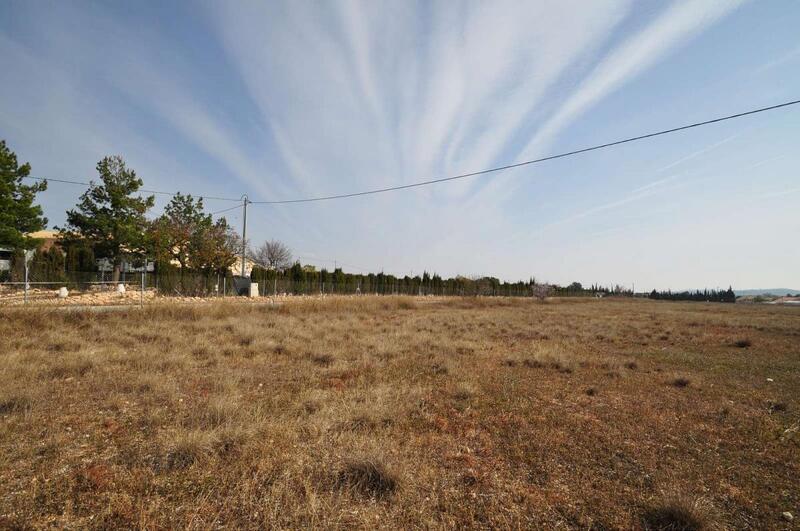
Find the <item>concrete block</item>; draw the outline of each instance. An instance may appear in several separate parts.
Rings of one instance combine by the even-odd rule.
[[[249,296],[252,297],[258,297],[259,295],[259,284],[257,283],[251,283],[250,286]]]

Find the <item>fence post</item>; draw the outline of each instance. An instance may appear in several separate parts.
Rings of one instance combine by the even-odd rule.
[[[24,303],[27,304],[28,302],[29,277],[29,269],[27,253],[23,257],[25,267],[24,268]]]
[[[143,301],[145,286],[145,274],[147,265],[147,261],[145,258],[144,265],[142,270],[141,281],[140,302],[140,308],[143,308]]]

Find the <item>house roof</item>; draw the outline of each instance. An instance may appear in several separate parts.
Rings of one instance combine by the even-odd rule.
[[[58,239],[58,231],[48,230],[42,230],[27,234],[29,237],[37,239]]]

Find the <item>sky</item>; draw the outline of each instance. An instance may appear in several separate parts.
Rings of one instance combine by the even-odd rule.
[[[745,1],[708,0],[658,1],[611,0],[507,1],[402,1],[60,2],[9,0],[0,4],[0,136],[39,177],[84,181],[98,178],[94,166],[103,156],[121,154],[149,189],[264,201],[348,193],[439,178],[540,157],[800,98],[800,3],[793,0]],[[639,290],[701,288],[800,288],[800,105],[672,135],[478,177],[409,190],[325,202],[249,206],[247,235],[255,245],[272,238],[286,242],[303,262],[353,272],[493,276],[508,280],[618,284]],[[60,224],[85,188],[52,182],[40,198],[51,227]],[[238,227],[243,222],[240,208],[221,214]],[[208,199],[208,211],[227,209],[235,203]],[[169,198],[159,195],[151,217],[159,214]]]

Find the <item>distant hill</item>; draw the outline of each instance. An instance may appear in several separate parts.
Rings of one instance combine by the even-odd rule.
[[[771,294],[773,295],[782,296],[789,294],[794,295],[800,295],[800,290],[797,290],[785,288],[773,288],[769,289],[756,289],[738,290],[734,290],[737,297],[738,296],[751,296]]]

